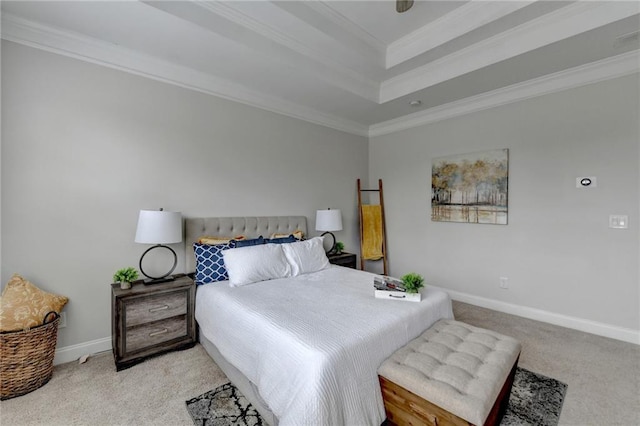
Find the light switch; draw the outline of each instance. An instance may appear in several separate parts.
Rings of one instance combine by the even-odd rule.
[[[626,215],[610,215],[609,218],[609,228],[623,229],[627,229],[628,227],[628,216]]]

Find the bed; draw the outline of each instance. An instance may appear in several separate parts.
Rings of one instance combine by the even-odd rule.
[[[195,312],[201,344],[229,378],[271,425],[380,425],[386,417],[376,372],[379,365],[394,352],[441,318],[453,318],[451,303],[447,293],[429,288],[423,289],[423,300],[419,303],[375,299],[373,292],[373,274],[330,264],[322,270],[235,287],[224,281],[197,286]],[[208,218],[187,218],[185,222],[187,271],[194,271],[196,265],[192,246],[202,235],[217,236],[243,235],[250,238],[291,233],[297,230],[307,233],[306,218],[301,216]]]

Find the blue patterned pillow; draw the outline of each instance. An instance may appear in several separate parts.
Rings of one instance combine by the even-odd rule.
[[[265,239],[265,243],[270,244],[268,243],[275,244],[280,244],[297,242],[299,241],[294,235],[290,235],[287,237],[281,237],[277,238]]]
[[[228,274],[224,262],[223,255],[223,251],[235,247],[235,240],[228,243],[215,245],[209,245],[197,243],[193,244],[196,261],[195,283],[198,285],[221,281],[228,280]]]
[[[265,244],[267,240],[265,240],[262,236],[258,236],[260,237],[253,239],[249,239],[239,240],[235,241],[235,246],[236,248],[243,247]]]

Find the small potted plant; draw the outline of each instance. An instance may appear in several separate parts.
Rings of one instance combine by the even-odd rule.
[[[424,278],[420,275],[414,272],[412,272],[405,275],[401,278],[407,293],[419,293],[420,288],[424,287]]]
[[[120,269],[114,274],[113,279],[114,282],[119,282],[122,289],[130,289],[132,282],[138,279],[138,272],[134,267],[130,267]]]
[[[343,252],[344,248],[344,243],[343,243],[339,241],[335,243],[335,254],[340,254]]]

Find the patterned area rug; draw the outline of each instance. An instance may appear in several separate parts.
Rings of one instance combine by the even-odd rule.
[[[230,383],[226,383],[213,390],[192,399],[186,401],[187,409],[193,420],[195,425],[200,426],[229,426],[233,425],[242,426],[258,426],[267,425],[245,397],[240,393],[234,385]]]
[[[567,386],[567,385],[551,378],[546,377],[518,367],[516,373],[512,390],[507,410],[500,426],[557,426]],[[186,402],[188,412],[197,426],[267,426],[258,413],[238,390],[230,382]]]
[[[554,379],[518,367],[516,373],[506,412],[501,422],[501,426],[557,426],[566,391],[567,385]]]

